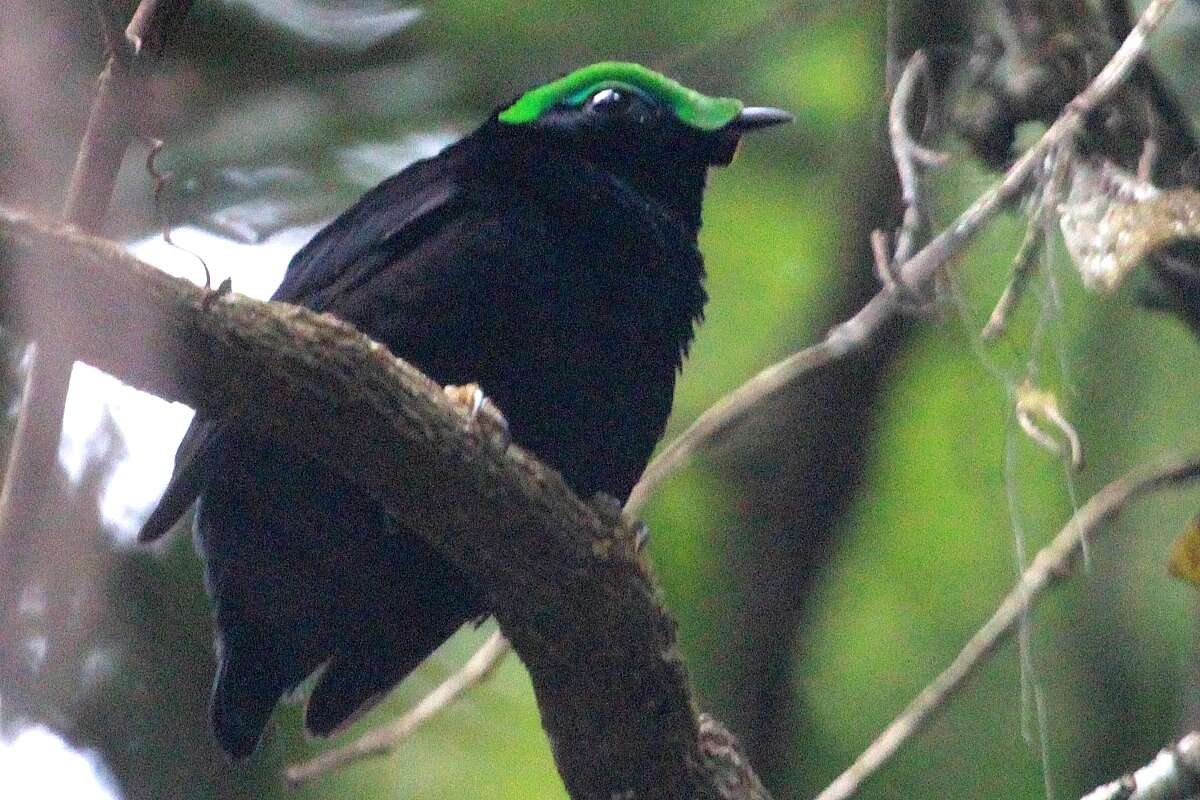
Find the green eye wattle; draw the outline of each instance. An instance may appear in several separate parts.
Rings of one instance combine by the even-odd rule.
[[[554,106],[564,104],[580,106],[605,89],[613,89],[621,94],[621,85],[629,87],[629,91],[642,94],[652,102],[673,113],[682,123],[701,130],[717,130],[732,122],[743,109],[742,101],[731,98],[711,97],[688,88],[671,79],[637,64],[624,62],[601,62],[575,71],[557,80],[527,92],[498,115],[501,122],[517,125],[535,122]]]

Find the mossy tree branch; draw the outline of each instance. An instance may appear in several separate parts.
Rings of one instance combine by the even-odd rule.
[[[699,715],[677,647],[673,620],[663,606],[648,564],[635,548],[636,528],[617,512],[578,500],[558,475],[515,446],[506,449],[460,413],[433,382],[345,323],[309,310],[209,292],[141,263],[110,242],[0,208],[0,326],[33,339],[54,334],[66,352],[139,388],[212,414],[236,414],[253,432],[285,440],[341,472],[479,583],[498,622],[529,670],[558,767],[572,798],[765,798],[769,796],[724,728]]]

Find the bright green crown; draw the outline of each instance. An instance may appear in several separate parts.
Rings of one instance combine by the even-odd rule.
[[[702,130],[716,130],[731,122],[743,108],[742,102],[736,99],[706,96],[660,74],[635,63],[621,62],[601,62],[577,70],[557,80],[527,92],[498,116],[501,121],[512,124],[522,124],[537,120],[551,107],[564,102],[570,105],[582,105],[589,97],[604,88],[633,88],[672,108],[679,121]]]

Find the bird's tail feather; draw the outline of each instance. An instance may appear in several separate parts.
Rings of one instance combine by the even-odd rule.
[[[223,750],[233,759],[242,759],[251,755],[256,748],[275,705],[287,687],[283,686],[279,677],[262,662],[236,654],[226,653],[222,659],[214,686],[211,703],[211,717],[214,734]]]
[[[308,701],[305,717],[305,729],[314,736],[330,736],[343,730],[368,711],[458,629],[465,620],[459,614],[446,615],[439,618],[414,615],[412,625],[399,624],[389,630],[377,627],[355,647],[342,654],[334,656],[316,684]]]

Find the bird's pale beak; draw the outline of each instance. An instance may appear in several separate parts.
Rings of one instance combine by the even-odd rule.
[[[744,107],[736,117],[719,130],[709,164],[716,166],[723,166],[731,163],[737,151],[742,135],[748,132],[792,121],[794,117],[789,113],[780,109],[768,107]]]
[[[777,108],[767,107],[745,107],[732,121],[728,126],[739,132],[751,131],[793,121],[793,115],[786,111]]]

